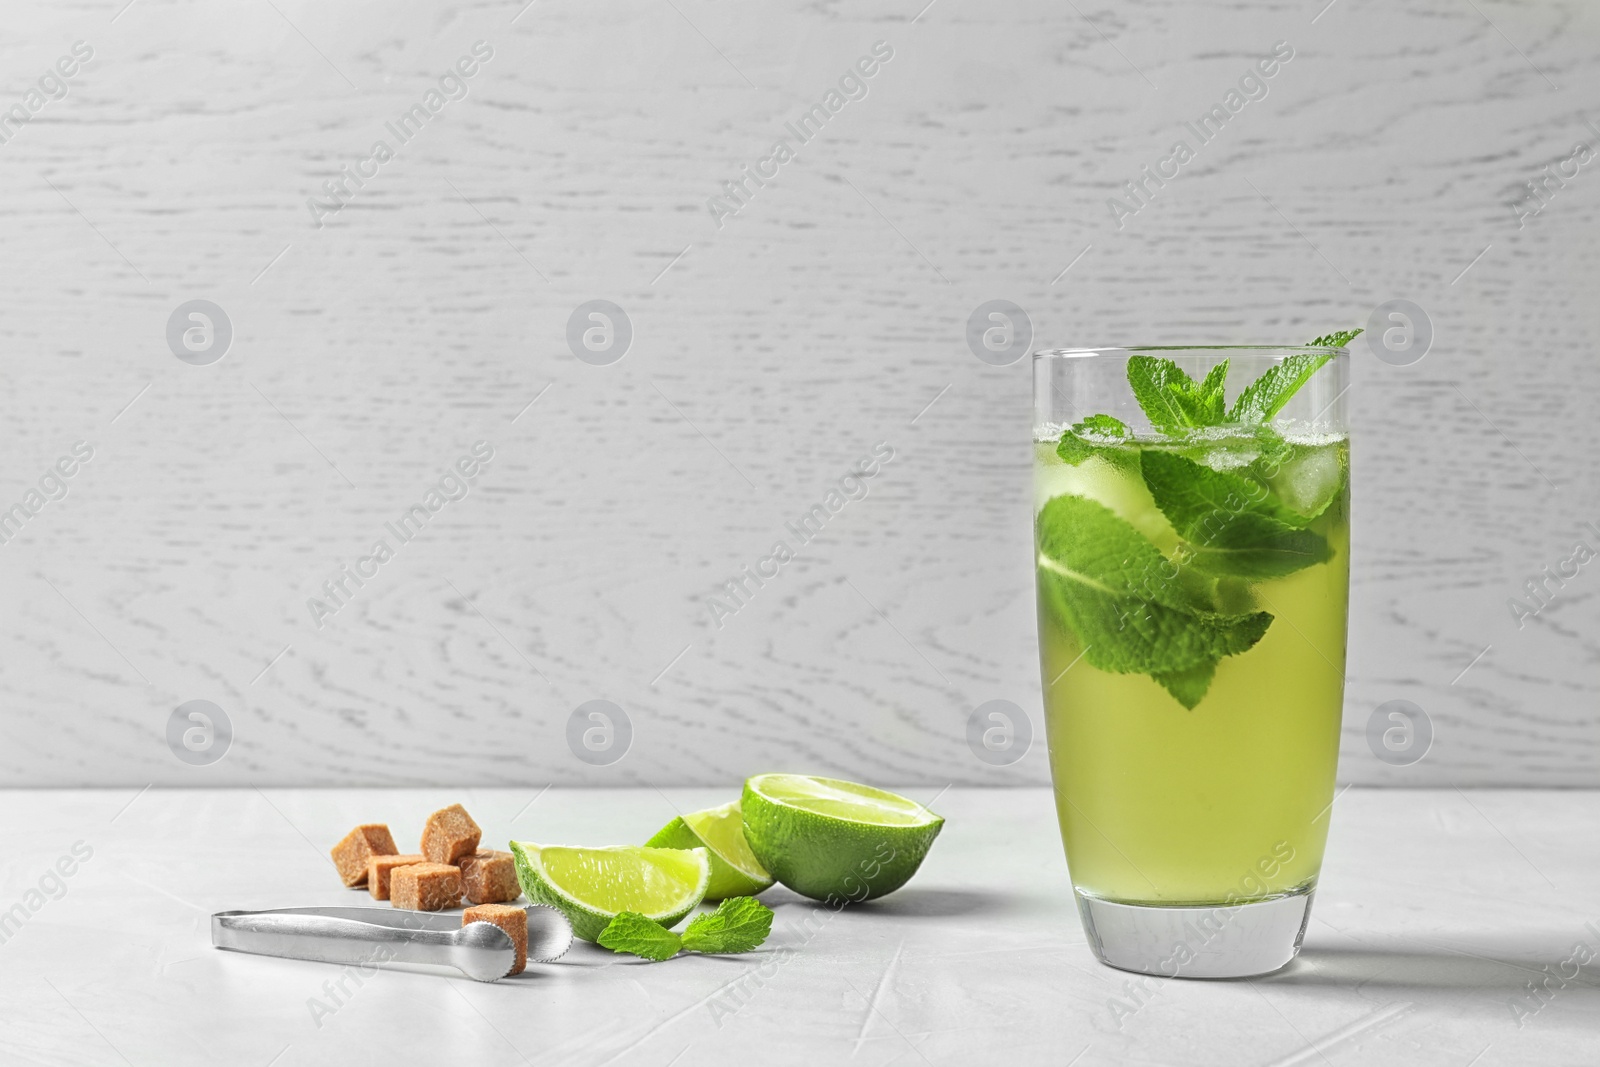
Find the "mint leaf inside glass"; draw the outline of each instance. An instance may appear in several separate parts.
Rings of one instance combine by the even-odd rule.
[[[1038,515],[1041,589],[1083,645],[1083,657],[1094,667],[1115,673],[1148,673],[1164,684],[1185,707],[1193,708],[1204,694],[1218,660],[1246,651],[1262,638],[1273,617],[1268,612],[1223,613],[1180,580],[1180,569],[1130,524],[1100,503],[1068,494],[1049,501]]]
[[[1172,360],[1142,353],[1127,357],[1128,388],[1156,433],[1144,438],[1110,414],[1091,415],[1063,432],[1055,449],[1061,460],[1076,468],[1097,457],[1140,481],[1180,541],[1158,546],[1109,508],[1081,496],[1057,496],[1037,516],[1041,597],[1077,638],[1087,663],[1106,672],[1147,674],[1191,710],[1205,697],[1221,660],[1254,647],[1274,620],[1271,613],[1254,610],[1246,582],[1284,577],[1333,558],[1326,537],[1308,528],[1343,490],[1344,466],[1336,450],[1287,439],[1269,424],[1332,357],[1331,352],[1291,354],[1247,385],[1229,408],[1224,397],[1230,360],[1222,359],[1198,382]],[[1343,347],[1361,330],[1325,334],[1306,347]]]
[[[1141,468],[1145,482],[1159,508],[1193,550],[1196,564],[1214,573],[1251,578],[1281,577],[1330,558],[1330,549],[1321,535],[1299,528],[1308,520],[1279,503],[1266,485],[1242,475],[1212,469],[1178,455],[1151,450],[1141,454]]]
[[[1144,355],[1129,356],[1127,374],[1134,396],[1155,428],[1165,433],[1180,433],[1186,429],[1217,425],[1224,419],[1224,389],[1229,361],[1223,360],[1198,384],[1172,360]]]

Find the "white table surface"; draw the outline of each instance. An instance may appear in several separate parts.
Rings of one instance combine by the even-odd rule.
[[[1345,791],[1337,801],[1324,877],[1301,957],[1282,973],[1250,982],[1153,981],[1137,1003],[1128,996],[1133,977],[1093,961],[1073,907],[1048,791],[951,788],[932,804],[948,825],[916,879],[891,897],[838,914],[806,939],[797,921],[815,906],[778,887],[764,897],[778,913],[768,951],[738,958],[685,957],[650,965],[580,943],[561,961],[493,985],[393,970],[379,972],[320,1020],[308,1006],[339,967],[214,951],[207,918],[215,910],[371,902],[338,886],[325,850],[355,822],[385,820],[408,850],[427,811],[460,799],[496,845],[509,838],[597,844],[642,840],[671,816],[733,795],[713,790],[460,790],[6,791],[0,909],[11,909],[75,843],[93,854],[0,948],[0,1063],[67,1065],[552,1064],[852,1063],[1165,1064],[1581,1064],[1600,1057],[1600,848],[1594,791]],[[1561,966],[1581,941],[1598,956],[1541,1003],[1528,998],[1528,983]],[[1543,1005],[1517,1021],[1512,1004]],[[1112,1000],[1137,1010],[1119,1020]]]

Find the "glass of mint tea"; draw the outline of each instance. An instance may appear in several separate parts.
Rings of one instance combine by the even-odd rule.
[[[1194,347],[1052,350],[1034,354],[1035,534],[1040,661],[1054,795],[1075,896],[1090,945],[1102,963],[1127,970],[1178,977],[1235,977],[1269,973],[1291,962],[1300,947],[1322,861],[1335,783],[1345,666],[1349,564],[1348,354],[1343,333],[1300,347]]]

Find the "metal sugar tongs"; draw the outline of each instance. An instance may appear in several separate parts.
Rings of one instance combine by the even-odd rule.
[[[381,966],[391,963],[423,964],[450,967],[477,981],[493,981],[507,976],[515,964],[515,951],[511,936],[495,924],[480,921],[461,926],[458,915],[357,907],[317,907],[251,911],[231,911],[212,914],[212,943],[219,949],[279,957],[358,966]],[[550,962],[564,955],[573,941],[571,922],[549,905],[536,904],[528,907],[528,962]]]

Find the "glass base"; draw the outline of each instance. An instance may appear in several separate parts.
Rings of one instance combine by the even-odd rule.
[[[1292,961],[1300,949],[1315,892],[1310,887],[1278,898],[1236,905],[1166,906],[1117,903],[1074,891],[1091,950],[1102,963],[1128,971],[1175,978],[1234,978],[1261,975],[1277,971]]]

